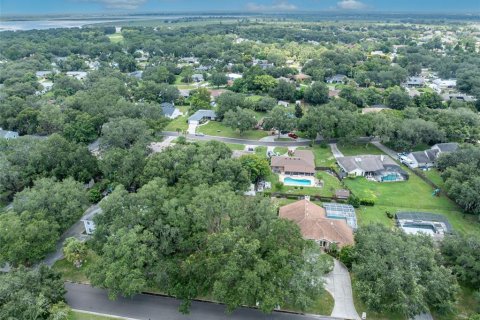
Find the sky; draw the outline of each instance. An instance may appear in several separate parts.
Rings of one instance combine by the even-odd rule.
[[[467,13],[480,13],[480,0],[249,0],[245,1],[239,0],[0,0],[0,16],[12,14],[36,14],[85,13],[152,12],[176,12],[195,11],[199,12],[214,11],[233,11],[266,13],[273,12],[307,12],[331,10],[348,11],[416,12]]]

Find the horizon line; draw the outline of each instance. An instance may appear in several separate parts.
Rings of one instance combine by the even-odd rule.
[[[461,11],[425,11],[419,10],[415,11],[401,10],[392,11],[380,10],[350,10],[328,9],[313,11],[302,10],[288,11],[259,11],[237,10],[210,10],[206,11],[196,10],[182,10],[152,11],[111,11],[107,12],[103,11],[97,12],[63,12],[41,13],[6,13],[0,14],[0,21],[5,18],[33,17],[63,16],[61,15],[84,16],[88,16],[99,15],[106,16],[125,15],[129,16],[142,15],[160,15],[183,14],[198,14],[202,15],[215,14],[234,14],[257,15],[276,15],[280,14],[289,15],[301,14],[308,15],[312,15],[326,13],[331,13],[348,15],[357,14],[380,14],[391,15],[404,14],[427,15],[437,15],[441,14],[450,16],[457,15],[473,16],[480,15],[480,10],[477,12],[473,12],[469,10]]]

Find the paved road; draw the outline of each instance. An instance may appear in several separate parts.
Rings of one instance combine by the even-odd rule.
[[[48,255],[42,262],[50,266],[51,266],[57,261],[63,258],[63,244],[66,239],[70,237],[75,237],[79,239],[82,239],[82,234],[85,230],[83,221],[81,221],[85,216],[98,213],[102,209],[97,205],[93,205],[86,210],[84,216],[68,229],[61,237],[57,243],[55,251]]]
[[[187,134],[186,138],[192,140],[197,140],[206,141],[213,140],[228,143],[243,144],[247,145],[266,146],[308,146],[311,141],[270,141],[250,140],[244,139],[230,138],[215,136],[209,136],[207,135],[203,136],[199,136],[191,134]],[[162,132],[163,135],[168,136],[179,136],[178,132]]]
[[[335,301],[333,310],[331,316],[334,317],[359,320],[360,318],[354,306],[350,275],[346,267],[336,259],[334,261],[334,270],[326,276],[326,288],[332,295]]]
[[[220,320],[244,320],[248,319],[257,320],[285,320],[289,319],[294,320],[331,320],[336,318],[319,316],[292,314],[280,312],[274,312],[270,315],[266,315],[254,309],[246,308],[241,308],[237,310],[230,315],[225,315],[225,307],[219,304],[196,301],[192,302],[190,315],[184,315],[178,312],[178,308],[180,301],[176,299],[167,297],[142,294],[129,298],[119,298],[114,301],[109,300],[106,291],[86,285],[70,283],[64,283],[67,290],[66,299],[69,305],[74,309],[101,313],[144,320]]]

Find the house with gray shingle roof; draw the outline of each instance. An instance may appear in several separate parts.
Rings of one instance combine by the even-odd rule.
[[[178,108],[175,108],[174,104],[166,102],[162,103],[161,104],[162,112],[164,116],[170,119],[174,119],[178,117],[182,114]]]
[[[344,176],[363,176],[373,180],[382,182],[385,181],[402,181],[408,179],[408,173],[401,169],[400,165],[396,163],[393,159],[385,155],[356,155],[358,156],[337,157],[337,162],[341,169]]]
[[[188,123],[191,124],[197,124],[197,126],[201,122],[205,120],[214,120],[216,119],[216,115],[215,111],[211,110],[202,109],[197,111],[194,114],[188,118]]]
[[[19,136],[18,132],[14,131],[2,130],[4,129],[0,128],[0,138],[7,139],[5,140],[15,139],[19,137]]]
[[[429,168],[435,166],[435,162],[441,153],[446,153],[455,151],[459,148],[457,143],[440,143],[433,146],[428,150],[412,152],[407,155],[407,158],[410,160],[407,165],[411,168]]]

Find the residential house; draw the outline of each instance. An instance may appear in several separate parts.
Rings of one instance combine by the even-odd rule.
[[[408,159],[406,163],[410,168],[429,168],[434,166],[437,155],[437,152],[434,151],[430,149],[428,150],[412,152],[407,155],[407,159]]]
[[[457,150],[459,146],[458,143],[438,143],[431,147],[432,150],[438,150],[438,154],[439,156],[442,152],[443,153],[453,152]]]
[[[187,119],[189,124],[197,125],[206,120],[216,120],[216,115],[215,111],[212,110],[208,110],[202,109],[197,111]]]
[[[370,179],[381,182],[388,181],[400,181],[408,179],[408,174],[391,158],[385,155],[356,155],[358,156],[337,157],[337,162],[342,171],[342,175],[355,176],[363,176]]]
[[[307,75],[303,73],[299,73],[299,74],[293,76],[294,80],[298,82],[303,82],[311,79],[311,76]]]
[[[280,174],[290,175],[305,176],[314,176],[315,172],[315,167],[314,154],[309,150],[295,150],[292,156],[273,156],[271,159],[271,168],[273,172]]]
[[[274,66],[274,64],[273,63],[269,63],[268,60],[266,60],[254,59],[252,63],[255,67],[255,65],[258,66],[263,69],[273,68]]]
[[[1,127],[0,129],[0,138],[7,139],[5,140],[15,139],[19,137],[19,133],[15,131],[3,130]]]
[[[369,107],[363,108],[362,109],[362,114],[372,113],[376,113],[380,112],[384,110],[388,110],[391,109],[386,106],[381,104],[376,104],[378,105],[373,105]]]
[[[227,74],[227,79],[231,81],[236,81],[234,80],[240,79],[242,78],[242,74],[234,73],[231,73]]]
[[[170,119],[174,119],[178,117],[182,114],[178,108],[175,108],[174,104],[166,102],[162,103],[161,104],[162,112],[164,116]]]
[[[435,163],[440,154],[445,153],[456,151],[458,148],[458,143],[440,143],[433,146],[428,150],[412,152],[407,155],[405,164],[412,168],[425,168],[427,169],[435,166]]]
[[[223,89],[210,89],[209,91],[211,96],[211,100],[214,101],[222,94],[228,91],[229,90]]]
[[[66,75],[70,77],[76,78],[78,80],[83,80],[87,77],[88,73],[83,71],[70,71],[65,73],[67,74]]]
[[[333,76],[326,79],[326,82],[332,84],[336,84],[345,83],[343,82],[347,79],[347,75],[337,74]]]
[[[51,71],[37,71],[36,73],[36,77],[40,79],[47,79],[49,76],[53,74],[53,72]]]
[[[179,89],[179,95],[184,98],[188,98],[190,94],[190,90],[188,89]]]
[[[466,94],[460,93],[450,93],[448,94],[444,94],[442,97],[444,101],[456,100],[468,102],[471,102],[476,100],[474,97]]]
[[[204,81],[204,77],[203,74],[193,74],[192,76],[192,80],[195,82],[202,82]]]
[[[354,243],[353,231],[344,219],[331,219],[327,217],[325,209],[311,202],[308,196],[305,199],[280,207],[279,212],[279,218],[291,220],[299,226],[303,238],[314,241],[322,248],[327,249],[333,244],[336,244],[340,248],[347,245],[353,245]]]
[[[143,73],[143,71],[141,70],[138,70],[128,73],[128,77],[129,76],[133,77],[139,80],[142,79]]]
[[[435,79],[434,81],[433,79],[433,84],[437,85],[440,89],[444,90],[445,89],[451,89],[456,87],[457,80],[455,79]]]
[[[415,77],[409,77],[405,83],[406,86],[411,87],[420,87],[424,86],[425,82],[425,80],[423,77],[419,77],[417,76]]]
[[[199,59],[195,57],[183,57],[185,58],[180,58],[179,61],[184,63],[191,64],[195,64],[199,63]]]

